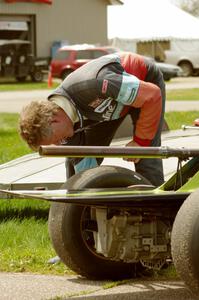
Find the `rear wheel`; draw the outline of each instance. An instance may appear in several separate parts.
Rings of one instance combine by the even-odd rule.
[[[187,77],[193,75],[193,68],[191,63],[187,61],[183,61],[185,62],[182,62],[178,65],[181,67],[182,71],[182,76]]]
[[[93,234],[92,229],[93,224],[92,213],[93,208],[88,207],[62,203],[53,203],[50,208],[49,221],[49,233],[55,250],[63,262],[74,271],[81,275],[91,279],[120,279],[134,276],[139,271],[142,269],[141,265],[137,263],[127,263],[111,261],[102,255],[98,254],[95,250]],[[86,170],[77,174],[70,178],[64,186],[64,188],[73,189],[96,188],[119,187],[124,187],[135,184],[142,184],[151,185],[147,180],[137,173],[124,168],[112,166],[101,166],[96,168]]]
[[[43,81],[44,76],[41,70],[36,70],[31,74],[31,78],[33,82],[39,82]]]
[[[174,264],[178,273],[183,280],[190,289],[197,297],[199,300],[199,261],[198,257],[199,251],[199,189],[197,191],[191,194],[185,201],[178,212],[175,219],[172,231],[171,242],[171,247]]]
[[[63,80],[69,75],[72,73],[72,70],[65,70],[62,72],[61,79]]]
[[[165,81],[168,81],[173,77],[167,74],[163,73],[163,77]]]

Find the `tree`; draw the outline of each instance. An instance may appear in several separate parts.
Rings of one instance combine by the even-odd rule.
[[[185,11],[193,15],[194,16],[199,16],[199,0],[172,0],[173,3],[177,4],[177,6],[178,6]]]

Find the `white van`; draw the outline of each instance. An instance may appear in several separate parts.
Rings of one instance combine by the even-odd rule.
[[[189,76],[198,75],[199,73],[199,40],[174,40],[176,41],[172,41],[170,45],[171,45],[170,50],[166,50],[164,51],[165,55],[165,62],[171,64],[177,65],[181,67],[183,73],[182,76]]]

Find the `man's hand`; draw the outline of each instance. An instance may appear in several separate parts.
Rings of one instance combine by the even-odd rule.
[[[126,143],[126,147],[140,147],[140,145],[136,143],[136,142],[132,140],[133,141],[130,141],[127,145]],[[129,161],[133,161],[131,162],[138,163],[140,160],[140,158],[125,158],[124,160]]]

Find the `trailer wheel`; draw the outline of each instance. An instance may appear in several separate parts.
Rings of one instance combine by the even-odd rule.
[[[44,75],[42,71],[43,70],[37,69],[36,68],[33,72],[32,74],[31,72],[31,78],[33,82],[42,82],[44,77]]]
[[[176,270],[182,279],[189,288],[197,297],[199,300],[199,190],[197,190],[188,197],[183,204],[177,214],[174,223],[172,231],[171,242],[171,247],[172,255],[174,263]]]
[[[91,219],[91,208],[83,206],[54,202],[51,206],[49,216],[49,231],[52,243],[57,254],[66,265],[74,271],[81,275],[91,279],[120,279],[132,277],[138,274],[143,268],[140,263],[133,263],[114,262],[95,252],[93,234],[92,229],[88,228],[88,224]],[[134,184],[145,184],[150,185],[150,182],[137,173],[124,168],[112,166],[101,166],[96,168],[86,170],[71,177],[64,186],[64,188],[77,189],[87,188],[118,187],[125,187]]]

